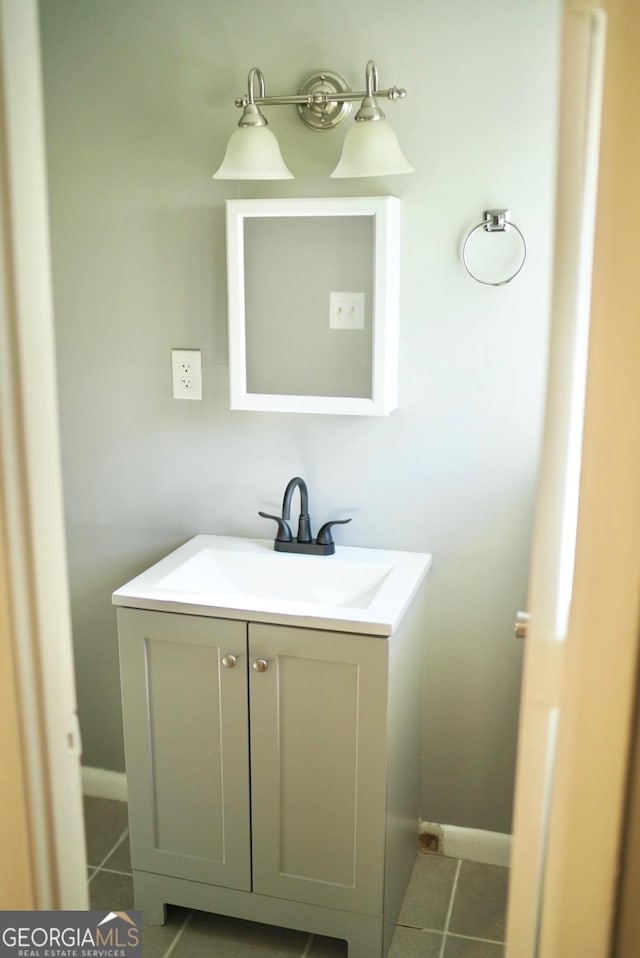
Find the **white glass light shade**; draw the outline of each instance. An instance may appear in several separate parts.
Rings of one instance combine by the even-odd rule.
[[[348,132],[345,138],[342,154],[337,166],[331,174],[331,178],[346,178],[391,175],[415,172],[414,168],[408,163],[401,150],[395,133],[386,121],[382,119],[356,122]]]
[[[214,179],[259,180],[291,179],[295,178],[284,162],[276,136],[265,126],[238,127],[230,137],[222,164],[213,175]]]

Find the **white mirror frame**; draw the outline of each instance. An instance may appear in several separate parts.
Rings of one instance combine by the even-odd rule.
[[[383,416],[397,408],[400,200],[394,196],[379,197],[228,200],[226,204],[230,387],[230,405],[232,410],[245,410]],[[253,217],[313,217],[317,216],[372,216],[374,222],[372,329],[372,371],[371,398],[365,398],[251,393],[247,392],[246,356],[244,231],[245,219]]]

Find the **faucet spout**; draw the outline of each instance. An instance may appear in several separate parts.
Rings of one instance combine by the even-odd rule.
[[[290,519],[291,503],[294,491],[298,487],[300,498],[300,513],[298,527],[297,541],[301,543],[310,543],[312,539],[310,527],[310,523],[308,497],[308,490],[305,481],[300,477],[294,477],[288,483],[284,493],[282,509],[282,517],[285,521]]]

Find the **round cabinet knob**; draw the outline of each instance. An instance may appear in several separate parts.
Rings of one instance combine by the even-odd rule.
[[[225,668],[234,668],[237,663],[237,657],[231,653],[225,655],[222,659],[222,663]]]
[[[253,669],[256,671],[261,673],[266,671],[268,668],[268,664],[267,660],[263,659],[258,659],[253,662]]]

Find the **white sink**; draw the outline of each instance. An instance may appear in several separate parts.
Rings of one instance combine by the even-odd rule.
[[[323,562],[322,557],[276,554],[271,551],[250,553],[220,548],[204,547],[158,582],[158,587],[174,592],[238,594],[249,597],[344,607],[367,608],[392,569],[391,565],[349,562],[339,558],[335,561]]]
[[[337,630],[352,630],[388,636],[396,627],[430,566],[431,558],[427,554],[337,546],[334,556],[311,556],[274,552],[273,541],[204,535],[200,534],[112,594],[113,603],[122,606],[271,622]]]

